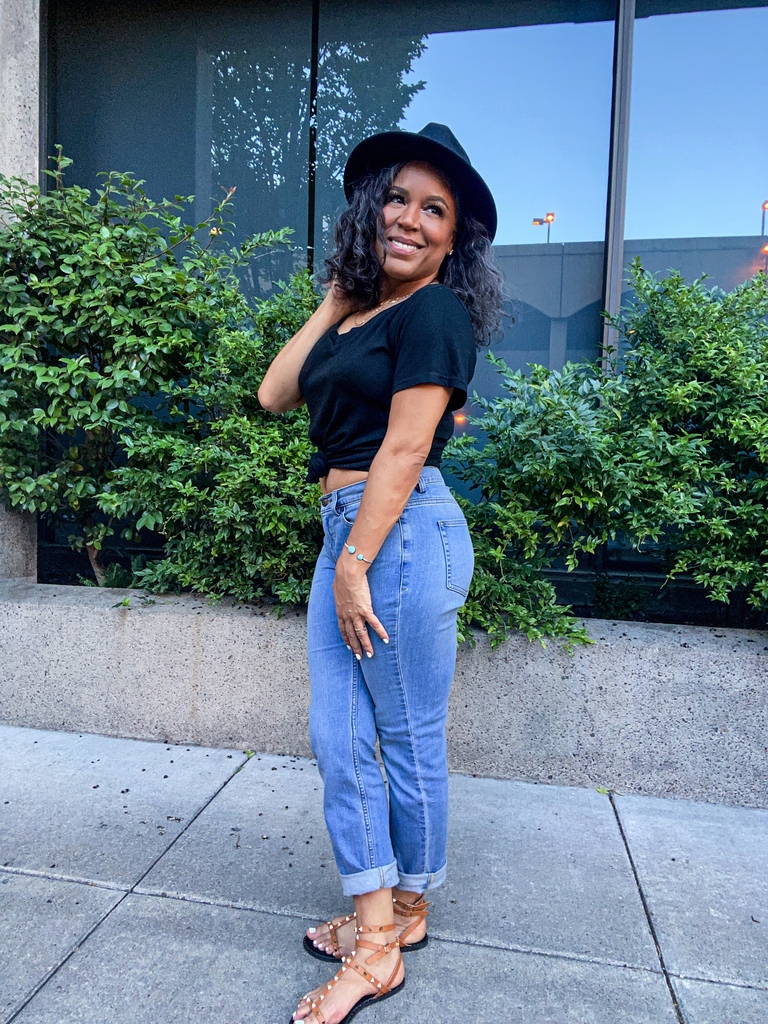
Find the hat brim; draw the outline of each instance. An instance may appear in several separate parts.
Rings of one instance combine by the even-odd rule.
[[[344,190],[347,200],[351,198],[357,183],[368,174],[375,174],[387,167],[400,163],[416,161],[425,162],[444,172],[460,192],[460,198],[463,208],[469,211],[485,226],[492,242],[497,228],[497,212],[493,197],[484,180],[472,166],[445,146],[420,134],[402,131],[390,131],[371,136],[357,145],[349,156],[344,173]]]

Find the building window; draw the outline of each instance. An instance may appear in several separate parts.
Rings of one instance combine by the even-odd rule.
[[[635,23],[625,233],[625,263],[638,256],[647,270],[664,273],[673,268],[691,280],[707,273],[711,283],[730,290],[766,266],[761,247],[761,204],[768,199],[768,134],[765,130],[764,87],[765,41],[768,37],[768,6],[746,5],[731,9],[682,11],[681,4],[638,3]]]
[[[312,0],[272,0],[269,4],[205,1],[185,4],[169,0],[127,0],[118,8],[89,0],[56,0],[51,12],[52,54],[50,97],[49,153],[58,142],[75,161],[70,178],[92,188],[101,170],[129,170],[146,180],[146,189],[153,198],[195,195],[195,218],[201,222],[229,187],[237,187],[235,212],[239,234],[291,226],[299,260],[306,260],[309,146],[309,98]],[[246,282],[257,294],[291,269],[292,261],[285,256],[253,266]]]

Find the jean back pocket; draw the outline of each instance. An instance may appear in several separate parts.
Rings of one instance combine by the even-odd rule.
[[[438,522],[444,548],[446,568],[446,585],[448,589],[458,593],[465,598],[468,594],[474,567],[474,555],[471,540],[465,518],[460,519],[442,520]]]

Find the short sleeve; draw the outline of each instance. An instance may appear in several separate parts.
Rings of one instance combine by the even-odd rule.
[[[468,387],[475,369],[477,352],[474,334],[467,308],[447,286],[436,284],[424,287],[405,302],[393,328],[394,367],[392,394],[420,384],[435,384],[455,389],[447,406],[450,411],[460,408],[466,401]]]

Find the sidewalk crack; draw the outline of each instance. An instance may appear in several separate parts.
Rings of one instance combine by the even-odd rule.
[[[624,827],[620,817],[613,792],[608,793],[609,798],[624,847],[629,862],[651,935],[654,943],[662,974],[666,983],[676,1016],[679,1024],[686,1024],[685,1020],[674,989],[671,975],[667,968],[657,932],[653,920],[649,905],[641,883],[639,875]]]

